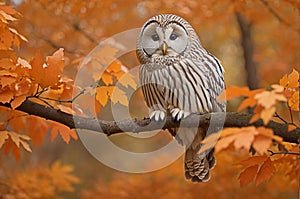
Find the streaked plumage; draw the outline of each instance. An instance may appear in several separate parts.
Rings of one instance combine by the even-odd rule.
[[[196,33],[190,24],[185,20],[178,16],[170,14],[160,14],[149,19],[144,25],[141,31],[137,46],[137,56],[141,64],[140,69],[140,81],[145,100],[150,110],[150,118],[154,120],[163,120],[167,114],[171,114],[172,118],[176,120],[180,120],[192,113],[225,112],[225,103],[217,102],[216,98],[221,93],[224,88],[223,68],[217,59],[211,54],[203,48]],[[200,141],[206,136],[206,129],[201,129],[197,130],[188,128],[177,132],[177,140],[187,147],[185,159],[185,174],[186,178],[195,182],[207,181],[210,178],[209,171],[215,165],[215,161],[212,150],[197,154],[201,146]]]

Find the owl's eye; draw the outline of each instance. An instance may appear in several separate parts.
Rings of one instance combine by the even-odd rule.
[[[153,41],[158,41],[159,39],[159,38],[158,34],[153,34],[151,37]]]
[[[177,37],[177,34],[173,33],[170,35],[170,40],[174,40],[177,39],[178,35]]]

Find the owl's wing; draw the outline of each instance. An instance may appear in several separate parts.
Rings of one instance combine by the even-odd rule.
[[[225,88],[224,77],[224,70],[218,59],[213,55],[208,52],[206,53],[208,53],[202,65],[204,65],[206,71],[206,75],[208,87],[211,98],[213,112],[226,112],[226,102],[224,101],[218,102],[217,99],[218,97]]]

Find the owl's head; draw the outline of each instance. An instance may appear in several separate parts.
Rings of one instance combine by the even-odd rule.
[[[142,64],[152,57],[160,57],[158,58],[167,57],[175,57],[179,55],[183,55],[189,52],[192,44],[196,42],[199,46],[200,44],[198,37],[191,25],[187,21],[180,17],[172,14],[161,14],[153,17],[148,20],[143,26],[141,30],[137,45],[137,54],[139,59]]]

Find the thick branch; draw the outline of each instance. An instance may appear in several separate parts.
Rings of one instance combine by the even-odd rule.
[[[135,133],[148,131],[153,130],[161,129],[162,124],[155,122],[151,122],[149,118],[139,119],[127,119],[120,121],[108,121],[100,120],[93,118],[87,118],[76,116],[66,113],[60,111],[50,107],[41,105],[36,103],[29,100],[26,100],[17,110],[25,112],[29,114],[41,117],[50,120],[58,122],[67,126],[71,128],[91,130],[103,133],[109,135],[125,132],[135,132]],[[249,121],[252,116],[251,114],[245,114],[229,112],[229,113],[215,113],[200,115],[201,116],[194,114],[189,116],[181,127],[197,127],[199,119],[200,118],[199,126],[208,125],[210,121],[210,117],[213,115],[216,120],[222,121],[225,115],[226,114],[225,122],[224,123],[224,127],[240,127],[249,126]],[[266,127],[272,128],[275,134],[282,137],[287,142],[297,143],[300,136],[300,128],[295,129],[291,132],[287,133],[287,125],[272,121]],[[172,120],[169,116],[163,126],[163,129],[177,127],[181,124],[172,121]],[[259,121],[250,125],[259,126],[263,126],[263,122]],[[0,104],[0,106],[10,107],[10,104]]]

